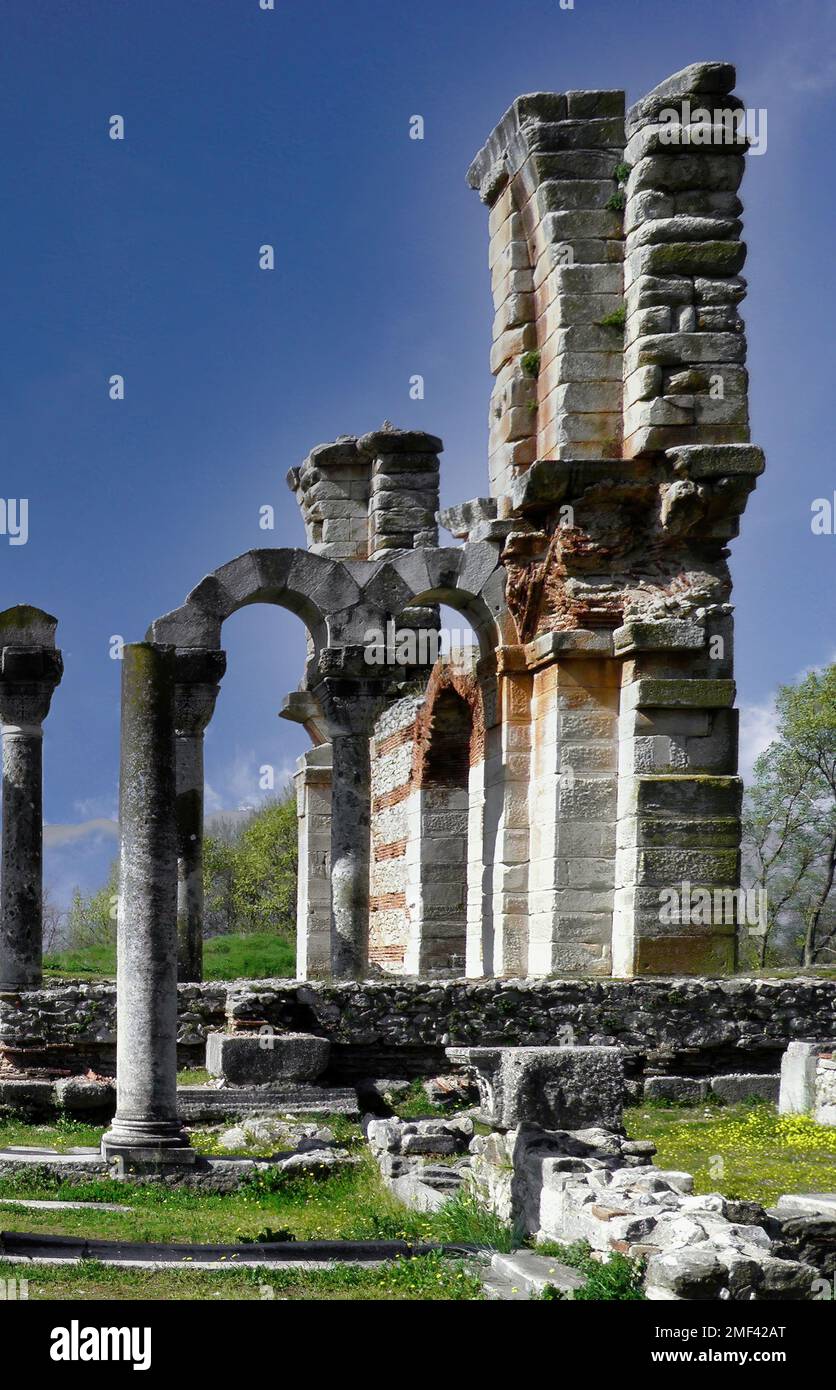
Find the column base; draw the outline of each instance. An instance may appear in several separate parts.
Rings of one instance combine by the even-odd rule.
[[[103,1135],[101,1142],[101,1152],[104,1159],[109,1161],[121,1158],[125,1163],[160,1165],[194,1165],[197,1156],[180,1121],[146,1121],[127,1118],[122,1119],[117,1115],[111,1129]]]

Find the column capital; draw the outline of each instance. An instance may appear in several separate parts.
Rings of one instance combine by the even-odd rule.
[[[62,653],[54,648],[28,645],[5,645],[0,650],[0,724],[21,728],[39,726],[49,712],[52,696],[63,675]]]
[[[226,654],[222,650],[197,648],[177,648],[175,655],[174,727],[177,736],[200,736],[212,718],[221,681],[226,670]]]
[[[398,673],[403,674],[403,668],[386,668],[367,663],[365,646],[352,646],[325,648],[319,655],[317,675],[312,685],[312,691],[325,715],[332,738],[361,733],[371,736],[375,720],[389,701],[403,692],[395,680]]]

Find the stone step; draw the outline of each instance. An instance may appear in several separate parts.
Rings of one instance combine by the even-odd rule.
[[[547,1256],[539,1255],[532,1251],[521,1249],[508,1254],[496,1253],[491,1258],[491,1269],[494,1276],[507,1282],[514,1289],[523,1290],[525,1298],[541,1294],[549,1284],[572,1297],[575,1290],[585,1287],[585,1280],[577,1271]]]
[[[359,1116],[357,1096],[353,1087],[320,1087],[315,1085],[299,1084],[287,1086],[265,1087],[224,1087],[184,1086],[178,1087],[178,1109],[181,1118],[188,1123],[238,1117],[247,1114],[293,1115],[323,1115],[342,1114],[352,1118]]]

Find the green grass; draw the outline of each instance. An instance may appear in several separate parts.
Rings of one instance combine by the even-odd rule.
[[[481,1300],[484,1296],[478,1275],[464,1264],[433,1255],[407,1260],[398,1260],[374,1269],[343,1266],[321,1271],[231,1269],[224,1272],[182,1268],[154,1270],[114,1269],[92,1260],[80,1265],[64,1268],[42,1265],[24,1266],[0,1260],[0,1280],[28,1280],[28,1300],[136,1300],[147,1301],[212,1300],[263,1301],[272,1300],[456,1301]]]
[[[431,1102],[424,1091],[422,1079],[418,1078],[411,1082],[407,1090],[393,1095],[391,1103],[392,1109],[397,1117],[406,1120],[426,1118],[446,1118],[452,1113],[451,1108]]]
[[[178,1086],[197,1086],[204,1085],[213,1080],[211,1074],[204,1068],[187,1068],[178,1072],[177,1077],[177,1082]]]
[[[104,1127],[62,1117],[50,1124],[32,1124],[13,1114],[0,1112],[0,1148],[12,1146],[41,1146],[63,1152],[72,1147],[87,1146],[99,1146]]]
[[[629,1258],[615,1251],[604,1261],[594,1259],[588,1242],[579,1241],[567,1246],[552,1241],[536,1245],[537,1253],[549,1256],[578,1271],[586,1280],[584,1287],[572,1293],[575,1301],[642,1301],[645,1297],[643,1286],[644,1262]],[[561,1299],[564,1295],[552,1286],[548,1286],[541,1297],[547,1301]]]
[[[235,1194],[217,1195],[155,1185],[138,1186],[104,1177],[87,1181],[57,1179],[40,1168],[0,1178],[0,1197],[119,1203],[131,1209],[124,1213],[97,1210],[35,1210],[11,1206],[0,1209],[2,1226],[16,1231],[146,1241],[233,1243],[264,1238],[267,1231],[286,1231],[297,1239],[397,1239],[474,1244],[500,1249],[511,1249],[509,1229],[461,1193],[438,1213],[415,1213],[402,1206],[383,1184],[376,1164],[360,1139],[358,1127],[339,1115],[328,1122],[340,1143],[360,1151],[360,1162],[350,1169],[317,1175],[288,1175],[273,1167],[254,1173],[249,1183]],[[81,1143],[97,1144],[103,1129],[74,1123],[37,1127],[9,1120],[0,1132],[0,1142],[66,1147]],[[193,1132],[196,1147],[211,1147],[212,1136]]]
[[[750,1103],[719,1108],[707,1106],[663,1108],[645,1105],[625,1111],[625,1125],[631,1138],[652,1140],[659,1149],[653,1162],[661,1168],[682,1169],[694,1173],[696,1193],[719,1192],[726,1196],[750,1199],[769,1206],[784,1192],[836,1191],[836,1142],[833,1129],[817,1125],[807,1116],[778,1114],[775,1107],[767,1103]]]
[[[210,938],[204,942],[204,979],[209,980],[231,980],[241,978],[296,978],[295,945],[274,932],[248,935],[234,935]],[[116,972],[116,946],[97,946],[78,950],[71,950],[47,955],[43,961],[46,978],[83,977],[93,980],[114,979]]]

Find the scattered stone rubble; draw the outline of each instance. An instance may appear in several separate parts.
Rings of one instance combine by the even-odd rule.
[[[363,1131],[387,1186],[406,1206],[418,1210],[436,1210],[459,1191],[470,1167],[469,1147],[474,1135],[473,1119],[463,1115],[448,1119],[420,1119],[412,1120],[363,1118]]]
[[[263,1115],[242,1118],[234,1127],[218,1132],[218,1147],[228,1152],[239,1153],[259,1149],[271,1158],[271,1163],[285,1171],[321,1174],[357,1164],[360,1160],[336,1143],[331,1129],[311,1123],[299,1123],[273,1116]]]
[[[753,1202],[733,1201],[718,1194],[693,1195],[693,1177],[687,1172],[659,1170],[652,1165],[653,1144],[633,1141],[600,1126],[576,1131],[549,1131],[526,1123],[511,1131],[473,1139],[471,1177],[476,1192],[493,1211],[537,1242],[552,1241],[567,1244],[583,1239],[603,1257],[614,1251],[647,1261],[646,1296],[658,1300],[704,1299],[763,1300],[810,1298],[822,1266],[783,1256],[790,1248],[780,1220]],[[809,1241],[804,1253],[813,1253]]]

